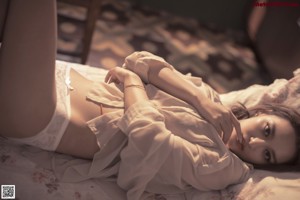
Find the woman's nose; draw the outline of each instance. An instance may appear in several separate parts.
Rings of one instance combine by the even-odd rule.
[[[250,137],[249,144],[248,144],[250,148],[254,148],[262,145],[266,142],[262,139],[257,137],[256,137]]]

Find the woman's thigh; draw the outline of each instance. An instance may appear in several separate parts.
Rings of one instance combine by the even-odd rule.
[[[25,137],[32,136],[45,127],[50,120],[55,108],[56,99],[55,82],[56,33],[56,0],[10,0],[5,26],[3,33],[3,40],[0,51],[0,119],[1,123],[0,130],[2,135],[13,137]]]

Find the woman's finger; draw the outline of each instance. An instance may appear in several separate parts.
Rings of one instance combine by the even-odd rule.
[[[116,73],[117,73],[116,69],[117,71],[116,67],[114,68],[113,68],[110,70],[108,72],[105,78],[105,82],[109,84],[113,82],[117,83],[117,84],[121,81],[119,81]]]
[[[105,77],[105,78],[104,82],[107,83],[108,83],[109,78],[110,80],[110,75],[108,73]]]
[[[224,131],[224,135],[223,140],[224,143],[227,143],[230,138],[232,134],[232,129],[233,131],[232,125],[231,127],[227,127],[226,131]]]
[[[233,128],[233,124],[231,123],[230,118],[227,118],[230,116],[226,117],[225,116],[223,123],[222,121],[222,126],[224,134],[223,140],[225,144],[230,137],[232,133]]]
[[[213,125],[215,128],[220,137],[223,138],[223,132],[221,124],[217,122],[218,123],[213,124]]]
[[[232,114],[231,117],[231,121],[233,124],[236,131],[237,137],[239,142],[242,143],[243,143],[244,140],[240,124],[237,118]]]
[[[105,83],[109,83],[111,78],[111,70],[109,70],[106,75],[105,78]]]
[[[110,82],[111,84],[112,76],[109,76],[106,82],[107,83],[109,84]]]

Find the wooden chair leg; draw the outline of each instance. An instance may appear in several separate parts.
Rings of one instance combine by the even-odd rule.
[[[81,63],[84,64],[86,63],[89,53],[92,40],[93,34],[95,27],[96,22],[98,17],[100,6],[100,0],[91,0],[91,1],[87,9],[86,23],[84,32],[83,43],[82,54],[81,59]]]
[[[9,1],[7,0],[0,0],[0,43],[2,42],[4,29],[5,28],[5,24],[7,16],[9,4]]]

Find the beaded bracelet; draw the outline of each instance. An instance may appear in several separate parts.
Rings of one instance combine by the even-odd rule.
[[[145,88],[144,87],[140,85],[130,84],[131,85],[126,85],[125,88],[134,87],[144,90]]]

